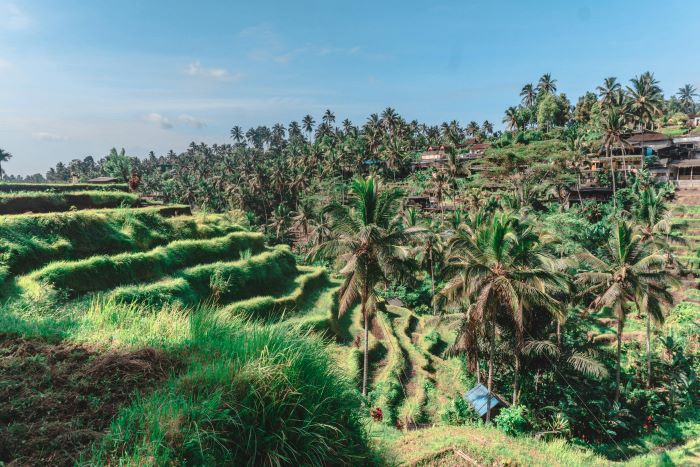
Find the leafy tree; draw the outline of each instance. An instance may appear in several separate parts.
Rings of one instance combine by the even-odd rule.
[[[521,104],[526,107],[530,108],[534,106],[536,99],[537,94],[535,88],[532,83],[527,83],[529,84],[524,85],[520,93],[521,100]]]
[[[677,97],[678,95],[679,102],[683,109],[687,113],[692,113],[695,109],[695,105],[694,98],[698,97],[697,89],[691,84],[686,84],[678,90]]]
[[[120,152],[117,152],[116,148],[112,148],[109,155],[104,160],[102,166],[104,171],[110,176],[121,179],[123,182],[128,182],[132,171],[132,159],[126,155],[123,147]]]
[[[649,252],[649,245],[643,241],[641,235],[628,223],[620,222],[613,229],[606,248],[597,256],[587,251],[577,256],[584,267],[577,277],[576,282],[582,289],[582,296],[595,296],[589,307],[594,310],[609,308],[614,312],[617,321],[616,382],[615,402],[619,401],[621,378],[621,345],[626,316],[631,303],[646,312],[650,313],[660,322],[663,318],[660,302],[667,299],[666,284],[669,277],[663,268],[664,256]]]
[[[0,179],[1,179],[4,172],[1,165],[2,162],[6,162],[10,160],[12,158],[12,154],[5,150],[1,148],[0,149]]]
[[[353,196],[350,207],[335,203],[330,206],[328,210],[333,237],[312,250],[312,255],[336,258],[341,267],[340,272],[345,278],[339,292],[340,298],[339,315],[344,314],[359,297],[364,326],[364,349],[362,395],[367,395],[369,320],[376,307],[376,286],[381,283],[387,283],[390,278],[399,277],[407,270],[406,266],[410,261],[406,247],[412,236],[418,232],[415,228],[403,229],[396,216],[399,206],[400,192],[393,190],[382,191],[376,179],[371,176],[364,179],[356,178],[351,185]]]
[[[543,94],[554,94],[557,90],[557,85],[556,87],[557,80],[552,78],[551,73],[545,73],[540,78],[537,85],[537,89],[538,93]]]

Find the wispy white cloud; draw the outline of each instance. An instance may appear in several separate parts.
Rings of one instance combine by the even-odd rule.
[[[184,124],[195,128],[200,129],[206,126],[206,123],[202,120],[187,114],[183,114],[178,117],[177,121]]]
[[[31,135],[35,140],[55,142],[62,141],[68,141],[69,139],[68,137],[54,133],[48,132],[36,132]]]
[[[143,117],[145,121],[159,125],[162,129],[170,129],[174,127],[170,120],[166,117],[158,113],[151,113]]]
[[[9,70],[13,68],[13,64],[10,62],[2,58],[0,58],[0,71],[5,71]]]
[[[206,127],[206,122],[203,120],[188,114],[180,114],[177,118],[173,119],[159,113],[150,113],[144,116],[145,121],[158,125],[164,129],[171,129],[178,125],[185,125],[193,128],[200,129]]]
[[[202,67],[200,61],[196,61],[189,64],[185,70],[185,74],[192,76],[200,76],[217,79],[239,80],[242,76],[241,72],[232,74],[223,68],[210,68]]]
[[[0,2],[0,30],[9,30],[14,31],[27,29],[32,23],[31,18],[14,3],[10,2]]]

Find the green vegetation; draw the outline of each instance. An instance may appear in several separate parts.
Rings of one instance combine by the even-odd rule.
[[[506,132],[494,131],[491,122],[429,126],[406,121],[390,107],[358,127],[346,120],[337,129],[330,109],[317,125],[311,116],[285,126],[231,129],[232,145],[193,144],[183,153],[138,160],[114,149],[103,161],[77,160],[49,171],[51,180],[109,174],[167,202],[185,202],[195,215],[176,205],[138,209],[141,197],[118,186],[83,193],[48,185],[31,192],[1,188],[0,203],[8,212],[57,211],[52,213],[8,215],[0,218],[0,368],[9,383],[0,384],[0,463],[109,465],[334,464],[395,464],[654,465],[697,461],[697,438],[700,433],[699,327],[700,207],[682,205],[689,195],[654,179],[647,169],[631,165],[630,131],[655,129],[678,134],[695,107],[693,86],[666,100],[654,75],[646,71],[624,86],[611,76],[572,106],[549,73],[522,88],[520,104],[505,111]],[[463,395],[478,383],[510,404],[488,408],[482,420]],[[613,195],[606,201],[586,202],[580,188],[588,184]],[[645,167],[656,162],[655,154],[644,159]]]
[[[75,192],[61,192],[57,193],[41,192],[0,193],[0,214],[19,214],[29,212],[41,213],[63,211],[71,209],[86,209],[137,206],[139,199],[137,194],[112,191],[77,191]]]
[[[126,192],[130,189],[127,184],[111,184],[67,183],[54,183],[50,184],[42,183],[16,183],[0,183],[0,192],[5,193],[10,192],[14,193],[23,192],[53,192],[57,193],[66,192],[89,191],[117,191]]]

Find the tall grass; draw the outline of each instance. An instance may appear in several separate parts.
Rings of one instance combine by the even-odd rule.
[[[129,191],[128,184],[124,183],[97,184],[83,183],[69,184],[67,183],[0,183],[0,192],[56,192],[81,191],[118,191],[125,192]]]
[[[161,216],[161,208],[144,208],[140,209],[120,209],[9,216],[0,216],[0,284],[10,276],[23,273],[53,261],[78,259],[98,254],[111,254],[147,250],[174,240],[212,238],[243,229],[226,216],[187,216],[168,218]]]
[[[320,338],[303,334],[294,329],[255,325],[235,320],[226,325],[213,323],[196,315],[191,322],[191,364],[185,373],[172,379],[166,387],[122,410],[113,422],[108,434],[82,463],[92,465],[306,465],[355,465],[364,463],[368,457],[368,450],[356,409],[360,406],[358,396],[347,379],[335,369]]]
[[[222,237],[203,240],[179,240],[146,252],[128,253],[112,256],[95,256],[84,260],[68,262],[55,262],[18,280],[19,285],[35,294],[40,293],[44,283],[56,288],[68,290],[71,294],[110,289],[119,285],[138,282],[148,282],[161,278],[178,270],[198,264],[228,259],[236,259],[242,251],[249,250],[257,253],[265,247],[263,234],[246,232],[235,232]]]
[[[325,268],[303,267],[298,267],[300,274],[295,280],[295,286],[292,292],[279,297],[271,295],[260,296],[236,302],[223,308],[218,314],[219,316],[234,315],[243,315],[253,318],[267,318],[290,314],[298,310],[314,291],[321,288],[330,282]]]
[[[279,246],[253,257],[232,262],[218,262],[191,267],[177,272],[173,278],[152,284],[118,287],[109,294],[110,298],[118,301],[147,303],[153,305],[171,301],[176,301],[191,305],[206,301],[223,304],[256,296],[283,291],[289,288],[297,274],[295,259],[287,247]]]
[[[29,212],[41,213],[63,211],[73,209],[112,208],[122,206],[135,206],[139,201],[139,195],[132,193],[109,191],[80,191],[76,192],[63,192],[59,193],[39,192],[0,193],[0,214],[19,214]]]

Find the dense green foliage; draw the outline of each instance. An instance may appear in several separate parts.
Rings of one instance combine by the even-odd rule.
[[[75,192],[61,192],[57,193],[37,192],[0,193],[0,214],[19,214],[29,212],[37,213],[63,211],[73,209],[113,208],[134,206],[138,204],[139,198],[137,194],[113,191],[77,191]]]

